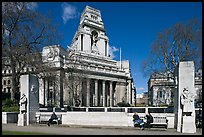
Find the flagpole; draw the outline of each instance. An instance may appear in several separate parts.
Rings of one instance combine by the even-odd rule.
[[[120,69],[122,69],[122,60],[121,51],[121,47],[120,49]]]

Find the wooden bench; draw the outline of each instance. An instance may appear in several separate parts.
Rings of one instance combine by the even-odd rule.
[[[36,115],[36,123],[42,124],[43,123],[48,123],[49,120],[52,114],[38,114],[40,115]],[[58,124],[61,124],[62,120],[62,114],[55,114],[57,115],[57,119],[54,119],[52,122],[52,124],[56,123],[56,124],[60,125]]]
[[[167,116],[153,116],[153,123],[150,123],[150,128],[157,127],[163,127],[167,129],[168,125],[168,121],[166,117]],[[141,125],[136,122],[132,121],[134,122],[134,127],[141,127]],[[146,123],[146,119],[145,116],[140,116],[140,119],[143,119],[143,122]],[[145,125],[146,127],[146,124]]]

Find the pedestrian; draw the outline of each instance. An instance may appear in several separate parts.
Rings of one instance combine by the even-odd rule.
[[[150,128],[150,123],[153,123],[153,117],[150,113],[149,111],[146,115],[147,122],[146,123],[148,128]]]
[[[54,111],[50,118],[48,122],[48,126],[50,126],[51,122],[55,119],[58,119],[57,115],[56,115]]]
[[[135,112],[133,116],[133,121],[137,123],[135,124],[139,124],[141,127],[143,131],[144,129],[144,123],[142,119],[141,120],[137,112]]]

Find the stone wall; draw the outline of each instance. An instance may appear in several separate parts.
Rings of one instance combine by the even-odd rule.
[[[16,112],[2,112],[2,124],[13,123],[17,123],[18,119],[18,114],[20,113]]]

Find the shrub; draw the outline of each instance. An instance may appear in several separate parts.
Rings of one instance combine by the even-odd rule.
[[[4,100],[2,102],[2,112],[18,112],[19,110],[19,106],[16,100],[8,99]]]
[[[116,106],[121,107],[130,107],[130,104],[128,103],[123,102],[120,102],[116,104],[118,105]]]
[[[2,112],[19,112],[19,106],[12,106],[10,107],[6,106],[2,106]]]

